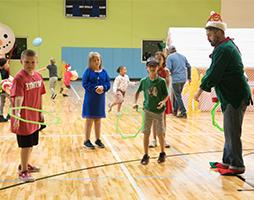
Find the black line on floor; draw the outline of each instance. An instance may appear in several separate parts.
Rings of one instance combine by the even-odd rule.
[[[42,180],[48,179],[51,178],[68,174],[79,172],[87,170],[99,168],[121,164],[136,162],[140,162],[140,159],[135,159],[131,160],[128,160],[120,162],[117,162],[100,165],[83,168],[68,171],[55,174],[35,179],[35,181],[33,182],[22,182],[15,184],[3,187],[0,188],[0,191],[8,189],[22,185],[36,182]],[[184,153],[180,153],[171,155],[167,155],[167,158],[174,157],[186,156],[203,154],[216,153],[220,153],[223,151],[219,150],[215,150],[211,151],[197,152]],[[244,149],[244,151],[253,151],[254,149]],[[154,157],[150,157],[150,159],[157,159],[157,156],[152,156]],[[247,181],[246,183],[248,184]],[[253,187],[254,189],[254,186]]]
[[[244,182],[248,185],[253,188],[253,189],[248,190],[250,189],[239,189],[236,191],[249,191],[253,190],[254,191],[254,184],[253,184],[246,180],[246,178],[245,178],[240,175],[237,175],[235,176]]]
[[[245,192],[249,191],[254,192],[254,189],[238,189],[237,191],[241,192]]]

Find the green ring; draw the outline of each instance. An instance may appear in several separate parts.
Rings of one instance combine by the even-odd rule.
[[[20,121],[28,123],[36,124],[40,125],[44,125],[49,126],[53,124],[59,124],[61,123],[61,119],[58,117],[54,118],[56,119],[51,123],[40,122],[29,120],[24,119],[13,114],[12,113],[13,110],[19,110],[24,109],[28,110],[35,111],[47,114],[52,114],[52,112],[50,112],[43,110],[30,107],[24,106],[20,106],[22,107],[13,107],[9,108],[8,114],[12,117],[19,120]]]
[[[119,121],[121,118],[122,114],[121,113],[118,117],[117,115],[116,122],[116,132],[120,135],[122,139],[125,139],[136,138],[139,133],[143,130],[144,126],[144,113],[143,109],[138,107],[136,110],[139,114],[140,112],[142,116],[142,124],[141,126],[136,133],[132,134],[128,134],[128,136],[124,134],[120,131],[119,125]]]
[[[220,126],[217,122],[216,123],[215,116],[216,110],[217,108],[220,104],[219,100],[214,106],[212,110],[211,109],[212,122],[213,126],[219,130],[219,131],[223,132],[225,130],[221,127]]]

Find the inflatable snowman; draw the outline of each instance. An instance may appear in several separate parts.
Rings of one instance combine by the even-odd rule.
[[[15,36],[13,32],[7,25],[0,23],[0,58],[5,58],[5,55],[11,51],[14,45],[15,41]],[[10,93],[10,89],[12,85],[12,81],[13,79],[10,75],[9,79],[6,79],[2,80],[1,74],[0,76],[0,89],[2,88],[3,90],[9,94]],[[5,69],[8,70],[10,69]]]
[[[11,51],[14,45],[15,41],[15,36],[13,32],[8,26],[1,23],[0,24],[0,58],[5,58],[5,55]]]

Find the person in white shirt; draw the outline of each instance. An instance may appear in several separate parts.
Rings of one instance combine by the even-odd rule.
[[[113,85],[113,89],[114,95],[115,97],[113,102],[108,104],[109,109],[108,112],[109,112],[112,110],[113,106],[117,105],[117,112],[120,113],[122,104],[124,101],[124,99],[125,93],[129,85],[135,85],[136,83],[130,81],[128,75],[126,74],[127,72],[127,70],[125,66],[122,66],[118,67],[117,71],[119,74],[115,79]]]

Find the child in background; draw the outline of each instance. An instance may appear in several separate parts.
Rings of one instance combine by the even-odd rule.
[[[120,113],[122,104],[124,102],[124,98],[126,91],[128,87],[128,85],[135,85],[136,83],[130,81],[128,75],[126,74],[127,72],[127,70],[125,66],[122,66],[118,67],[117,71],[119,74],[115,79],[113,85],[113,90],[115,98],[114,97],[114,102],[110,103],[109,103],[108,107],[109,107],[108,113],[109,112],[111,111],[113,106],[118,105],[117,110],[118,114]]]
[[[85,127],[85,138],[84,147],[90,149],[95,149],[95,146],[91,143],[90,138],[91,130],[94,122],[94,127],[96,139],[95,144],[100,148],[105,148],[104,144],[100,141],[101,131],[101,118],[106,118],[105,109],[105,96],[106,92],[110,89],[110,79],[105,69],[102,68],[102,62],[101,55],[96,52],[90,52],[88,58],[89,62],[88,67],[85,71],[82,78],[82,85],[85,90],[85,95],[83,104],[82,117],[86,118]]]
[[[3,115],[4,108],[6,100],[7,97],[9,100],[9,96],[2,88],[0,84],[0,122],[7,122],[10,117],[8,116],[10,115],[7,115],[6,119]],[[8,79],[9,77],[9,67],[8,60],[5,58],[0,58],[0,82],[5,79]]]
[[[50,61],[50,65],[46,66],[48,67],[41,68],[41,69],[37,71],[39,72],[43,71],[47,69],[48,69],[49,73],[49,83],[51,95],[51,99],[55,99],[57,95],[55,91],[56,86],[58,78],[57,72],[57,68],[55,59],[53,58],[51,58]]]
[[[32,50],[24,50],[21,55],[21,62],[24,68],[18,72],[14,78],[13,83],[11,90],[11,98],[13,107],[19,107],[24,106],[38,109],[42,109],[42,95],[46,93],[42,77],[39,73],[34,70],[38,62],[36,53]],[[26,182],[34,181],[34,179],[30,173],[34,172],[38,172],[40,169],[37,167],[33,166],[29,163],[32,150],[34,146],[38,145],[39,137],[39,125],[36,124],[23,122],[11,117],[11,131],[16,134],[18,146],[21,148],[21,165],[18,166],[19,172],[19,179]],[[37,112],[25,109],[20,110],[14,110],[13,113],[14,115],[26,120],[37,121],[35,122],[44,121],[44,117],[42,113]]]
[[[168,90],[170,86],[170,72],[166,66],[166,58],[163,52],[159,51],[155,53],[155,58],[158,62],[159,63],[158,74],[160,77],[165,79],[167,86]],[[170,95],[168,98],[168,100],[166,103],[166,107],[164,115],[164,119],[165,131],[166,133],[166,115],[171,114],[172,112],[172,107],[170,99]],[[155,126],[153,126],[153,139],[150,145],[148,146],[151,148],[153,148],[157,146],[156,133]],[[165,146],[166,148],[170,148],[170,145],[165,141]]]
[[[135,96],[135,103],[133,107],[137,109],[137,101],[139,97],[140,92],[143,91],[144,95],[144,110],[145,114],[144,121],[144,131],[143,129],[144,137],[144,151],[145,153],[141,161],[141,164],[146,165],[149,161],[148,149],[149,145],[149,138],[151,130],[152,125],[155,126],[156,133],[159,139],[161,151],[157,162],[160,163],[164,162],[166,158],[166,155],[164,151],[165,145],[164,137],[165,135],[164,114],[165,110],[165,104],[168,99],[168,92],[165,80],[158,76],[158,62],[153,58],[148,59],[146,64],[148,73],[148,77],[142,79],[138,89]]]

